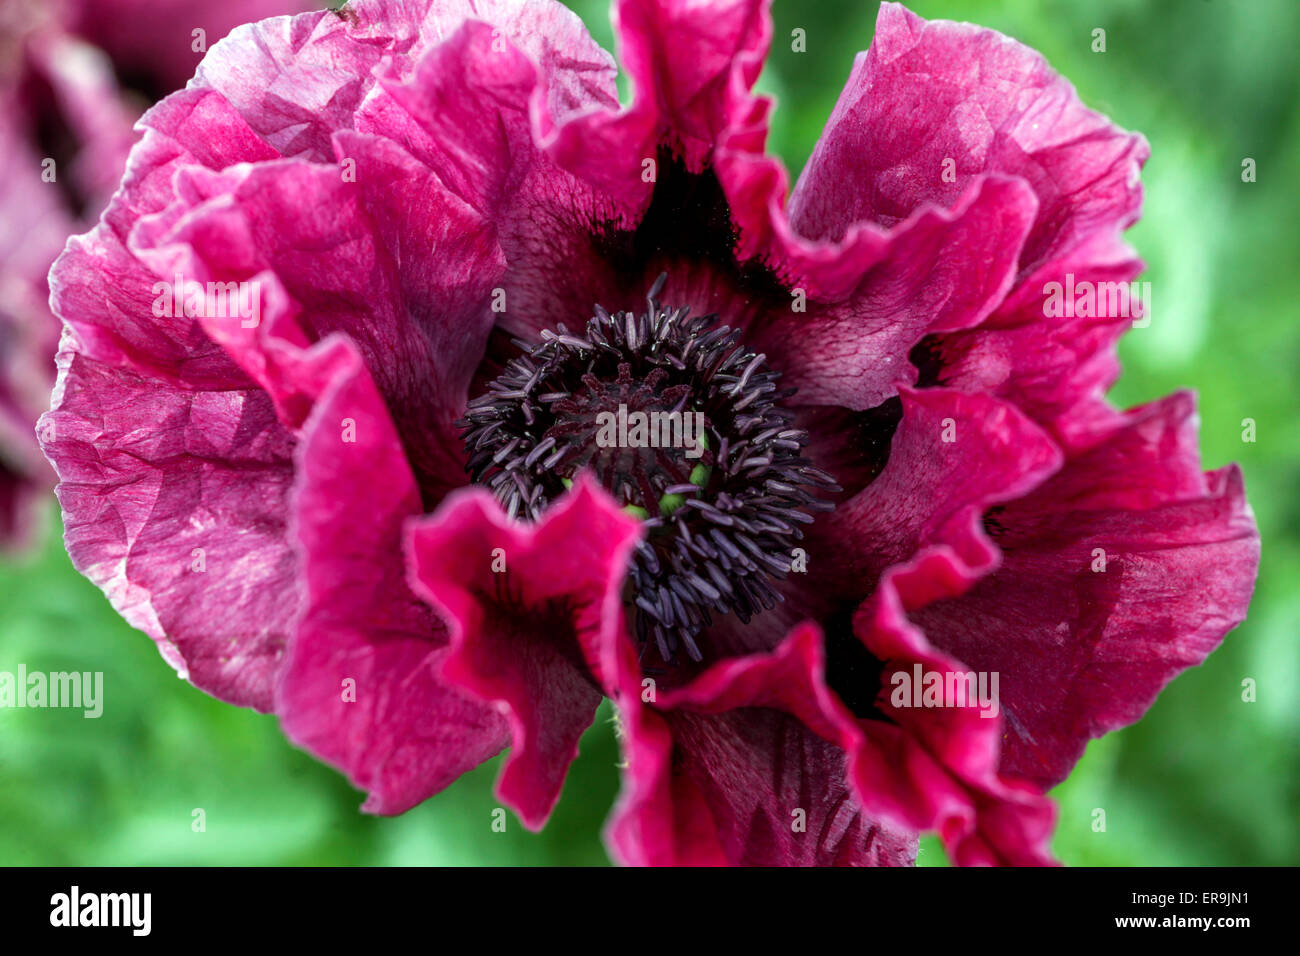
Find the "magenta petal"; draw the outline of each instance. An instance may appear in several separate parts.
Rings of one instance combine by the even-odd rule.
[[[60,376],[52,410],[41,420],[42,445],[61,477],[58,494],[64,513],[66,545],[76,567],[102,589],[122,616],[156,640],[165,658],[195,685],[222,699],[262,710],[271,708],[271,687],[298,598],[294,561],[285,536],[287,497],[293,478],[292,441],[261,390],[198,391],[177,388],[80,355],[66,336],[59,357]]]
[[[549,198],[560,212],[559,195],[545,196],[546,168],[551,179],[569,180],[546,159],[539,144],[556,123],[565,123],[573,116],[618,108],[613,59],[590,38],[578,17],[557,2],[536,0],[523,6],[499,2],[466,6],[457,16],[443,4],[436,39],[410,66],[400,59],[378,74],[383,89],[364,104],[357,116],[358,130],[379,134],[402,144],[439,175],[452,191],[492,220],[508,219],[512,208]]]
[[[783,372],[798,389],[802,404],[836,404],[856,410],[871,408],[892,395],[898,386],[914,382],[915,370],[906,360],[911,347],[928,332],[974,326],[994,311],[1014,280],[1017,253],[1034,217],[1034,195],[1020,182],[1001,178],[977,181],[951,212],[929,206],[891,232],[880,262],[869,269],[842,302],[811,304],[807,315],[792,311],[780,313],[753,335],[753,348],[783,355]],[[800,348],[789,349],[788,342],[796,338],[802,343]]]
[[[1201,662],[1245,616],[1258,564],[1259,538],[1236,468],[1200,474],[1193,400],[1182,393],[1130,413],[1034,493],[1008,505],[997,517],[1004,566],[959,599],[939,602],[911,614],[932,642],[975,668],[1002,672],[1002,697],[1008,725],[1004,769],[1048,787],[1066,777],[1089,739],[1136,721],[1174,675]]]
[[[1102,307],[1099,315],[1047,316],[1050,282],[1065,288],[1091,288],[1106,296],[1138,276],[1143,264],[1117,235],[1099,233],[1062,258],[1048,263],[1020,284],[988,320],[976,328],[936,336],[927,343],[938,369],[937,378],[943,385],[968,391],[983,391],[1013,402],[1068,447],[1084,437],[1094,416],[1108,417],[1104,395],[1120,373],[1115,344],[1136,318],[1135,311]]]
[[[852,756],[851,777],[865,808],[898,825],[937,830],[952,860],[959,865],[1042,865],[1052,863],[1048,845],[1056,811],[1036,788],[1002,775],[999,764],[1003,719],[974,705],[930,707],[894,704],[895,674],[935,674],[947,681],[949,674],[968,672],[968,665],[937,651],[907,619],[908,606],[895,587],[896,570],[887,575],[878,591],[856,614],[853,627],[873,656],[884,662],[878,707],[888,721],[860,721],[863,740]],[[911,574],[936,574],[938,563],[955,565],[945,576],[956,580],[970,574],[953,555],[938,551],[909,564]]]
[[[186,196],[155,216],[143,218],[133,235],[133,245],[160,275],[176,271],[201,280],[266,282],[261,273],[271,272],[300,315],[277,334],[313,340],[343,330],[354,340],[394,416],[427,500],[435,501],[463,480],[462,445],[452,423],[466,401],[470,378],[481,357],[493,316],[482,305],[500,274],[501,258],[484,222],[399,147],[374,137],[339,133],[339,148],[355,165],[357,183],[344,182],[337,167],[296,161],[259,164],[216,175],[188,168],[177,175],[177,186]],[[244,334],[227,319],[203,321],[210,337],[231,347],[233,336],[260,337],[260,333]],[[358,268],[339,269],[340,253]],[[264,293],[263,310],[272,313],[271,297]],[[185,254],[191,248],[202,264]]]
[[[226,39],[212,47],[199,66],[194,81],[198,87],[217,91],[270,147],[282,155],[320,161],[332,160],[332,133],[353,128],[353,115],[375,83],[373,72],[386,55],[408,48],[418,33],[419,4],[392,4],[392,16],[379,16],[376,3],[357,3],[356,24],[327,11],[275,18],[236,27]]]
[[[905,561],[928,548],[943,547],[959,558],[963,581],[917,577],[918,586],[958,590],[998,564],[998,554],[979,525],[985,508],[1027,492],[1060,466],[1060,452],[1041,430],[1011,405],[986,397],[941,389],[903,390],[900,394],[904,409],[884,472],[862,491],[837,507],[832,520],[811,525],[808,536],[809,568],[817,568],[818,586],[860,601],[889,566]],[[899,586],[912,579],[906,574]]]
[[[322,13],[275,19],[235,29],[228,41],[215,46],[198,70],[198,84],[220,91],[266,141],[283,154],[321,161],[331,159],[330,136],[344,130],[380,132],[410,149],[419,135],[411,116],[401,117],[392,108],[396,103],[379,87],[397,88],[415,79],[420,60],[471,21],[487,27],[494,42],[478,71],[484,76],[496,68],[509,72],[514,51],[521,50],[538,71],[537,108],[539,128],[567,120],[574,114],[617,106],[613,60],[592,41],[578,17],[555,0],[531,0],[524,4],[495,0],[415,0],[396,4],[377,0],[353,0],[345,17]],[[521,110],[518,104],[501,100],[491,109],[512,113]]]
[[[706,5],[682,0],[624,0],[615,6],[620,58],[634,85],[634,108],[657,109],[669,141],[683,149],[688,166],[696,169],[721,135],[747,117],[754,106],[750,91],[762,68],[771,39],[770,0],[724,0]]]
[[[654,706],[635,703],[622,711],[628,767],[624,790],[606,835],[613,851],[626,863],[645,865],[717,864],[760,865],[910,865],[916,856],[915,834],[885,827],[864,813],[848,790],[845,753],[859,738],[854,719],[824,686],[820,630],[806,624],[796,629],[774,652],[720,661],[681,689],[660,692]]]
[[[357,118],[358,129],[399,143],[444,183],[446,191],[484,218],[510,267],[491,283],[502,291],[487,314],[515,333],[530,335],[586,312],[609,283],[592,234],[602,222],[627,220],[632,210],[596,193],[590,184],[559,167],[542,148],[542,126],[555,120],[542,106],[567,114],[580,108],[605,112],[616,103],[611,66],[571,13],[552,3],[526,9],[552,17],[563,48],[539,43],[539,34],[513,34],[511,26],[469,20],[418,59],[410,76],[392,71],[381,76],[382,90],[365,103]],[[584,156],[600,156],[597,144],[584,143]],[[348,155],[341,136],[339,150]],[[561,260],[568,268],[554,269]]]
[[[295,534],[302,557],[304,608],[287,653],[275,705],[289,739],[344,771],[355,784],[370,793],[363,809],[380,814],[400,813],[436,793],[462,774],[502,749],[508,739],[505,722],[496,711],[447,683],[439,672],[449,653],[447,631],[434,613],[412,593],[406,582],[402,548],[403,522],[421,512],[419,492],[388,413],[355,348],[346,345],[343,362],[332,362],[333,378],[305,424],[297,458],[299,481],[293,500]]]
[[[153,309],[161,290],[155,283],[173,280],[173,274],[156,275],[127,248],[128,238],[141,216],[157,215],[175,203],[174,181],[179,170],[269,159],[277,155],[259,140],[221,97],[204,91],[188,90],[168,98],[144,116],[145,136],[133,151],[123,183],[98,226],[89,233],[72,238],[51,272],[51,300],[54,310],[77,334],[78,350],[89,358],[133,368],[152,377],[192,388],[225,390],[250,386],[251,382],[225,351],[206,337],[197,320],[184,316],[156,316]]]
[[[757,708],[704,716],[686,710],[666,718],[673,737],[673,773],[691,781],[706,806],[726,862],[737,865],[782,866],[856,866],[909,865],[915,860],[916,838],[882,826],[860,808],[845,782],[845,754],[837,745],[813,733],[795,717],[770,708]]]
[[[1123,131],[1082,105],[1071,85],[1054,72],[1038,53],[994,31],[946,21],[927,22],[895,3],[882,3],[871,49],[859,57],[843,94],[791,198],[791,219],[799,233],[813,239],[837,238],[861,219],[891,226],[927,202],[951,206],[973,178],[992,173],[1018,176],[1030,184],[1039,201],[1038,216],[1020,257],[1020,272],[1027,272],[1097,231],[1113,232],[1135,221],[1141,198],[1137,172],[1148,151],[1143,138]],[[953,175],[943,176],[947,159]]]
[[[533,527],[510,521],[485,489],[468,489],[451,495],[435,515],[411,523],[406,542],[411,586],[437,609],[448,624],[452,648],[442,670],[446,679],[486,701],[496,703],[509,720],[513,746],[498,781],[497,796],[515,809],[529,828],[540,829],[553,808],[582,733],[589,726],[603,693],[591,673],[600,674],[600,649],[623,631],[621,591],[628,553],[640,535],[640,522],[622,513],[599,487],[585,477]]]
[[[723,0],[705,5],[682,0],[619,0],[613,11],[620,59],[633,85],[633,102],[626,110],[593,109],[557,127],[543,114],[539,128],[547,149],[557,164],[598,189],[621,209],[643,210],[652,190],[643,177],[646,160],[655,160],[664,144],[681,156],[692,171],[700,171],[718,143],[730,138],[731,130],[756,125],[765,129],[765,118],[771,103],[750,93],[762,66],[771,37],[770,0]]]
[[[182,95],[151,113],[145,140],[133,153],[124,183],[94,231],[72,239],[50,273],[51,303],[66,325],[52,410],[41,423],[43,448],[60,475],[66,542],[75,565],[102,589],[122,615],[157,641],[166,659],[197,686],[225,700],[266,710],[272,706],[272,684],[297,601],[292,552],[284,536],[286,499],[293,477],[291,434],[279,423],[267,398],[191,318],[156,316],[157,278],[124,245],[136,216],[161,209],[170,201],[172,174],[193,156],[169,135],[199,120],[229,116],[197,93]],[[228,162],[261,157],[240,121],[207,126],[209,136],[197,150],[222,150]],[[87,105],[86,123],[105,121]]]

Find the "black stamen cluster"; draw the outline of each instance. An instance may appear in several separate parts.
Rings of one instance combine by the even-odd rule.
[[[644,516],[646,536],[638,545],[629,571],[627,600],[635,607],[635,629],[643,651],[653,642],[666,663],[681,646],[694,661],[703,658],[696,637],[712,623],[711,611],[735,613],[742,623],[784,598],[771,584],[790,573],[792,552],[814,513],[834,507],[812,493],[840,491],[833,479],[800,454],[809,439],[782,405],[796,390],[777,388],[778,373],[739,342],[740,332],[716,324],[717,315],[691,317],[689,308],[665,309],[657,301],[667,276],[661,275],[648,293],[645,313],[609,313],[599,306],[580,334],[561,325],[541,333],[540,344],[514,340],[522,351],[469,407],[458,425],[464,433],[471,479],[490,488],[510,515],[535,520],[583,469],[589,470],[622,505]],[[706,447],[695,447],[691,458],[683,447],[612,447],[597,440],[603,413],[616,413],[621,405],[628,411],[703,414]]]

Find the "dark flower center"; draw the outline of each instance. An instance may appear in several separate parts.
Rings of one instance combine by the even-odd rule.
[[[644,521],[647,533],[630,562],[626,599],[635,609],[635,629],[643,654],[652,642],[666,663],[682,648],[695,661],[703,659],[697,638],[712,622],[711,614],[732,612],[744,623],[783,599],[773,584],[790,573],[794,549],[813,513],[834,507],[815,495],[840,491],[833,478],[800,454],[810,436],[793,425],[794,413],[781,406],[796,390],[778,388],[779,373],[739,342],[740,332],[716,324],[716,315],[691,317],[689,307],[665,308],[657,301],[667,276],[662,274],[647,294],[647,311],[609,313],[598,305],[581,334],[560,326],[541,333],[541,343],[514,341],[523,350],[469,407],[458,425],[464,433],[471,479],[490,488],[510,516],[536,520],[585,468],[626,508]]]

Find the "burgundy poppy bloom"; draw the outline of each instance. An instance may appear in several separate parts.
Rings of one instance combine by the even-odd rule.
[[[1188,395],[1121,413],[1101,397],[1117,373],[1114,342],[1139,313],[1048,317],[1045,285],[1130,281],[1142,267],[1119,236],[1138,216],[1145,142],[1086,109],[1037,54],[989,30],[922,20],[888,3],[807,168],[788,199],[784,169],[764,152],[770,102],[752,92],[773,32],[765,0],[621,0],[614,13],[634,101],[619,108],[613,59],[553,0],[375,2],[242,27],[211,50],[191,85],[150,110],[123,184],[98,228],[71,241],[52,273],[55,308],[67,325],[47,437],[74,562],[194,685],[233,703],[277,713],[289,738],[348,774],[374,813],[402,813],[508,746],[497,793],[530,828],[543,825],[600,700],[615,701],[626,762],[623,792],[606,831],[612,855],[624,863],[911,864],[919,831],[936,830],[956,863],[1045,863],[1054,810],[1042,792],[1067,774],[1088,739],[1137,719],[1168,679],[1204,658],[1246,612],[1259,544],[1236,468],[1202,474]]]

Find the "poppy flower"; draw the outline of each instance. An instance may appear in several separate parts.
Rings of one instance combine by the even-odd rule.
[[[1142,266],[1119,236],[1138,216],[1145,142],[1089,110],[1036,53],[987,29],[923,20],[889,3],[794,191],[765,145],[771,101],[752,92],[773,33],[764,0],[619,0],[614,16],[633,99],[619,106],[613,61],[558,2],[373,2],[240,27],[210,51],[190,85],[149,111],[122,185],[97,229],[71,240],[52,273],[53,303],[66,328],[44,448],[59,472],[68,548],[75,563],[193,684],[225,701],[276,713],[289,739],[348,774],[374,813],[401,813],[508,746],[496,792],[530,828],[543,826],[601,698],[613,699],[625,758],[624,787],[606,830],[611,855],[629,864],[911,864],[920,831],[935,830],[956,863],[1046,864],[1054,811],[1043,790],[1067,774],[1087,739],[1137,719],[1174,673],[1203,659],[1246,612],[1259,544],[1237,470],[1201,473],[1188,395],[1122,413],[1102,397],[1116,375],[1115,341],[1142,309],[1049,309],[1049,283],[1128,283]]]

